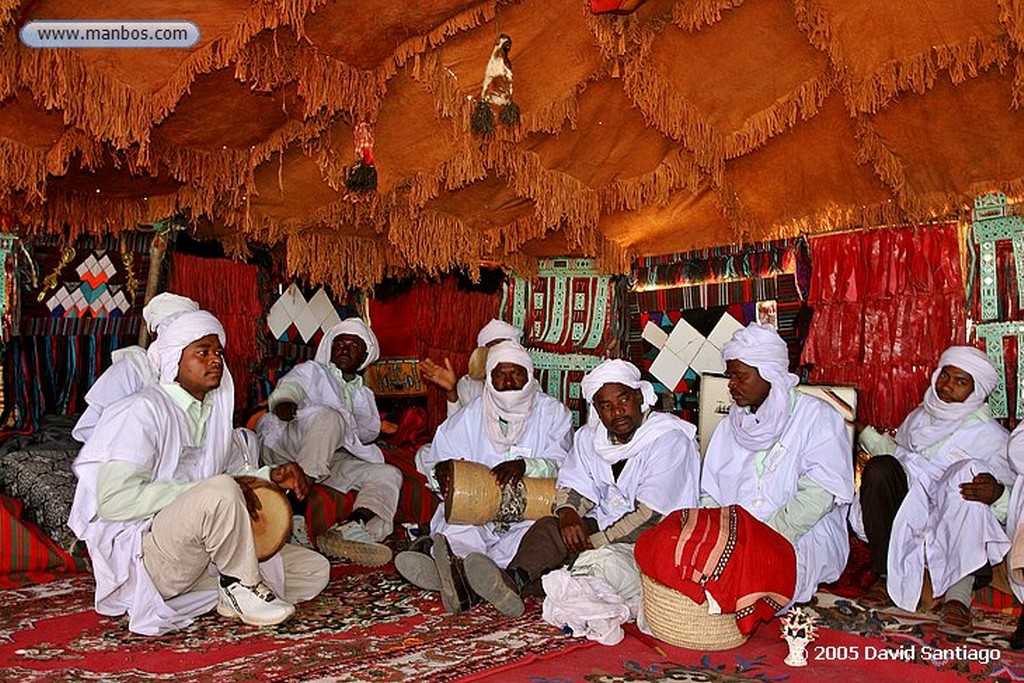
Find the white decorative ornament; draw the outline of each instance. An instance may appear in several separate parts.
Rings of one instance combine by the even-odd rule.
[[[661,351],[654,360],[649,370],[651,374],[670,390],[674,390],[689,367],[699,374],[722,373],[726,370],[721,355],[721,346],[725,344],[736,330],[744,326],[729,314],[725,312],[710,334],[705,338],[691,325],[681,318],[670,334],[649,320],[642,333],[642,337]]]
[[[817,634],[814,617],[798,607],[792,609],[780,619],[782,637],[787,643],[789,650],[784,663],[790,666],[797,667],[807,666],[808,661],[806,649],[808,644],[816,638]]]

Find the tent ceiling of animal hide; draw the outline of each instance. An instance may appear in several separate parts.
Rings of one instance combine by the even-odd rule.
[[[435,273],[489,263],[528,271],[534,258],[558,254],[591,255],[608,272],[625,272],[635,256],[964,213],[977,193],[1000,189],[1016,201],[1024,194],[1023,11],[1007,0],[676,0],[649,0],[629,15],[592,14],[587,0],[424,0],[413,3],[342,0],[209,0],[191,5],[165,0],[0,0],[0,207],[28,230],[117,231],[187,210],[198,232],[216,236],[237,253],[253,243],[276,245],[299,275],[336,286],[370,286],[388,274]],[[32,49],[17,36],[25,22],[45,19],[188,20],[200,27],[201,39],[190,49]],[[376,169],[376,189],[357,189],[353,166],[359,158]],[[496,93],[481,104],[486,69]],[[489,135],[473,129],[487,120],[494,121]],[[500,35],[511,37],[504,61]]]

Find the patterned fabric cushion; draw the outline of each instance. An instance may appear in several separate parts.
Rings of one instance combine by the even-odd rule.
[[[67,525],[77,481],[70,467],[77,454],[77,449],[55,449],[51,450],[25,450],[13,451],[0,456],[0,490],[24,503],[25,518],[33,522],[63,549],[71,549],[76,537]]]
[[[401,471],[403,478],[395,520],[396,528],[403,523],[428,524],[440,502],[437,496],[427,488],[425,478],[416,470],[415,463],[416,443],[395,446],[384,441],[379,441],[386,463],[396,467]],[[320,485],[314,485],[309,496],[305,512],[308,533],[313,543],[320,534],[348,516],[352,510],[356,491],[342,492]]]

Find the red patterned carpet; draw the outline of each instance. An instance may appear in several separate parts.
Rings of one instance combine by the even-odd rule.
[[[123,620],[100,617],[92,609],[92,579],[85,575],[71,576],[43,585],[4,592],[0,612],[0,680],[26,683],[93,680],[124,682],[149,681],[352,681],[452,681],[586,645],[568,638],[541,620],[536,605],[519,620],[502,620],[489,607],[454,617],[445,615],[437,597],[412,589],[392,572],[369,574],[336,566],[335,577],[319,598],[301,606],[294,619],[275,629],[257,629],[210,614],[199,619],[188,629],[159,639],[130,635]]]
[[[746,645],[728,652],[706,653],[684,650],[627,635],[619,646],[607,647],[568,637],[542,621],[537,603],[520,619],[506,620],[486,606],[456,617],[445,615],[436,596],[411,589],[390,569],[372,572],[336,565],[333,580],[321,597],[302,606],[294,619],[277,628],[261,630],[208,614],[186,630],[160,639],[130,635],[123,619],[100,618],[92,609],[92,579],[86,575],[65,576],[47,584],[3,592],[0,602],[0,681],[36,682],[67,681],[176,681],[296,681],[341,682],[414,681],[521,681],[531,683],[635,683],[659,681],[792,683],[830,681],[845,683],[1024,680],[1024,655],[1003,649],[1014,620],[1006,615],[975,612],[980,624],[990,635],[962,642],[937,634],[932,617],[911,618],[824,594],[815,607],[824,628],[811,650],[812,662],[805,669],[792,669],[781,662],[787,652],[774,623],[760,628]],[[997,652],[999,658],[983,663],[964,655],[942,658],[928,656],[926,648],[954,648],[959,645],[973,651]],[[876,654],[882,651],[910,652],[912,661],[887,661]]]

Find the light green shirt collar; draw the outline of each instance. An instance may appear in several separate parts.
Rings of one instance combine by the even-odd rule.
[[[339,382],[342,388],[342,395],[347,409],[352,410],[353,406],[353,396],[358,389],[364,385],[362,376],[358,374],[351,380],[346,380],[342,371],[333,363],[329,363],[328,366],[331,373],[335,380]]]
[[[206,426],[212,413],[213,403],[208,392],[203,401],[200,401],[190,394],[176,382],[160,382],[160,386],[184,412],[188,421],[193,445],[200,445],[203,440]]]

